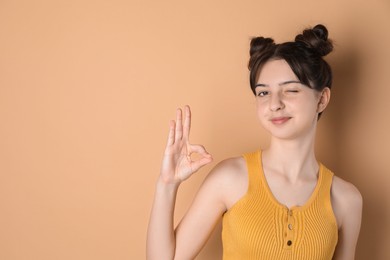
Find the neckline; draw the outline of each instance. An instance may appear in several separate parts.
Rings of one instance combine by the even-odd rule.
[[[258,153],[259,167],[259,174],[262,181],[264,185],[265,189],[268,194],[271,201],[279,207],[281,207],[288,210],[289,211],[301,211],[305,209],[311,205],[316,198],[319,192],[323,177],[323,165],[319,162],[318,161],[319,166],[317,182],[315,187],[313,191],[310,196],[303,205],[296,205],[289,207],[286,205],[277,200],[270,188],[264,173],[262,158],[262,152],[260,149]]]

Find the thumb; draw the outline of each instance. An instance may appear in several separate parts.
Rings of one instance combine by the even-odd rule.
[[[211,155],[207,155],[209,156],[205,156],[197,160],[191,162],[191,168],[193,172],[195,172],[199,170],[202,167],[212,162],[213,161],[213,157],[212,159]]]

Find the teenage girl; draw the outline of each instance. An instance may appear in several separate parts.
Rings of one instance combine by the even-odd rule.
[[[168,139],[157,184],[148,230],[147,247],[147,259],[169,260],[174,259],[194,259],[206,242],[217,222],[222,218],[223,259],[304,259],[311,260],[335,259],[350,260],[354,258],[361,222],[362,198],[356,187],[336,176],[316,159],[314,148],[317,121],[329,103],[331,93],[332,75],[330,67],[323,57],[333,50],[326,27],[318,25],[296,36],[295,41],[277,44],[270,38],[257,37],[251,40],[249,68],[251,88],[256,98],[257,114],[261,124],[271,134],[270,147],[220,162],[209,174],[201,186],[190,208],[176,228],[173,223],[176,194],[181,183],[203,166],[213,161],[212,157],[203,146],[191,144],[189,140],[191,121],[190,107],[186,106],[183,114],[181,109],[177,110],[176,121],[171,121]],[[193,152],[199,155],[196,160],[190,159]]]

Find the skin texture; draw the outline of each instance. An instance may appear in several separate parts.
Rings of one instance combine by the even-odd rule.
[[[177,191],[181,183],[186,180],[201,167],[211,162],[212,158],[203,146],[190,144],[189,138],[191,119],[190,107],[185,107],[184,123],[181,109],[177,110],[176,121],[170,122],[170,129],[159,178],[156,185],[156,192],[148,229],[147,248],[147,259],[194,259],[205,244],[216,224],[223,214],[245,195],[248,185],[248,175],[243,157],[230,158],[219,163],[206,177],[188,211],[176,228],[173,227],[173,215]],[[271,139],[270,146],[262,151],[263,170],[269,186],[275,198],[281,203],[289,207],[306,204],[316,185],[319,166],[314,153],[314,142],[318,116],[326,107],[330,99],[330,89],[326,88],[319,92],[301,84],[285,60],[271,60],[264,65],[257,81],[256,96],[257,114],[261,124],[270,133]],[[335,176],[333,180],[331,191],[332,206],[339,228],[339,240],[333,259],[353,260],[360,228],[362,207],[362,198],[358,190],[351,184]],[[192,161],[190,155],[198,152],[197,161]]]

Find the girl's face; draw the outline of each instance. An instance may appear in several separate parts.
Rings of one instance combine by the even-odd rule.
[[[328,103],[330,96],[330,92],[329,88],[325,88],[322,92],[317,91],[306,86],[301,83],[293,72],[288,64],[285,60],[271,60],[264,64],[260,72],[255,89],[257,105],[257,113],[260,121],[264,128],[271,133],[272,136],[281,139],[294,139],[306,136],[311,133],[314,133],[318,117],[318,113],[323,111]]]

